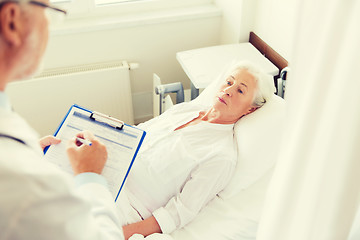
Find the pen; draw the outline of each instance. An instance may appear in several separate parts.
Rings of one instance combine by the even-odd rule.
[[[92,142],[88,140],[77,137],[76,140],[81,143],[86,145],[91,146],[92,144]]]

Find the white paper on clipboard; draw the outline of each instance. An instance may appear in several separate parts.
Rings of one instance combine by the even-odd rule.
[[[111,124],[107,124],[106,121],[97,121],[90,117],[93,112],[76,105],[73,105],[68,112],[54,135],[62,140],[60,144],[50,146],[46,151],[45,158],[70,174],[73,174],[73,172],[68,158],[66,152],[67,142],[78,133],[84,130],[89,130],[106,146],[108,154],[108,158],[102,174],[108,182],[109,188],[116,202],[116,200],[122,188],[144,138],[146,133],[142,130],[135,127],[124,124],[122,129],[116,128]]]

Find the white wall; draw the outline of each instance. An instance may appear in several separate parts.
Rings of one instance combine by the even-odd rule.
[[[223,13],[223,17],[221,25],[221,34],[220,43],[223,44],[241,42],[247,42],[249,39],[250,30],[254,32],[290,62],[292,52],[294,35],[296,34],[296,21],[295,17],[297,9],[297,0],[215,0],[216,5],[222,9]]]
[[[241,15],[242,4],[242,0],[215,0],[215,4],[222,9],[223,15],[223,17],[221,23],[220,40],[220,44],[226,44],[237,43],[239,40],[240,33]]]
[[[291,62],[291,58],[293,49],[293,40],[296,33],[296,27],[297,23],[295,18],[297,9],[297,5],[296,0],[257,0],[256,10],[254,13],[255,18],[253,31],[266,42],[274,49],[278,52],[290,62]]]
[[[157,73],[162,79],[164,83],[171,82],[182,81],[185,88],[189,88],[189,81],[175,57],[176,52],[191,49],[219,44],[220,32],[221,14],[210,16],[198,17],[191,19],[185,18],[181,18],[167,22],[148,23],[132,26],[125,26],[112,29],[102,30],[82,31],[78,33],[60,34],[53,34],[50,39],[47,52],[44,59],[45,65],[45,69],[84,64],[103,62],[115,60],[127,60],[130,62],[136,62],[140,64],[140,68],[131,71],[135,122],[151,117],[152,111],[152,73]]]

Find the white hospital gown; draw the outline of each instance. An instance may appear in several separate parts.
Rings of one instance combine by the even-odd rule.
[[[125,191],[132,207],[145,219],[153,215],[159,224],[163,233],[169,233],[189,223],[210,200],[225,187],[232,175],[236,161],[236,148],[233,136],[233,124],[214,124],[203,122],[174,131],[178,127],[197,117],[202,108],[193,104],[186,103],[176,105],[162,115],[138,126],[148,132],[128,178]]]

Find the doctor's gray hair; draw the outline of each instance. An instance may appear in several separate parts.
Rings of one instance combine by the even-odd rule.
[[[25,12],[29,12],[31,10],[29,10],[24,7],[26,4],[27,3],[31,1],[29,0],[0,0],[0,10],[2,9],[3,5],[5,5],[7,3],[15,3],[19,5],[24,12],[25,14]],[[1,28],[0,30],[0,35],[1,33]]]
[[[0,7],[1,7],[6,3],[17,3],[21,5],[22,5],[27,2],[29,2],[29,0],[0,0]]]
[[[0,4],[8,2],[23,3],[30,1],[28,0],[0,0]]]
[[[263,72],[262,70],[252,63],[248,61],[243,61],[236,63],[231,69],[230,73],[239,70],[243,69],[248,71],[255,79],[257,87],[254,94],[253,105],[253,106],[257,107],[261,107],[268,100],[269,100],[274,93],[275,92],[275,88],[272,76]]]
[[[18,3],[23,2],[28,2],[31,0],[0,0],[0,3],[5,2],[20,2]]]

